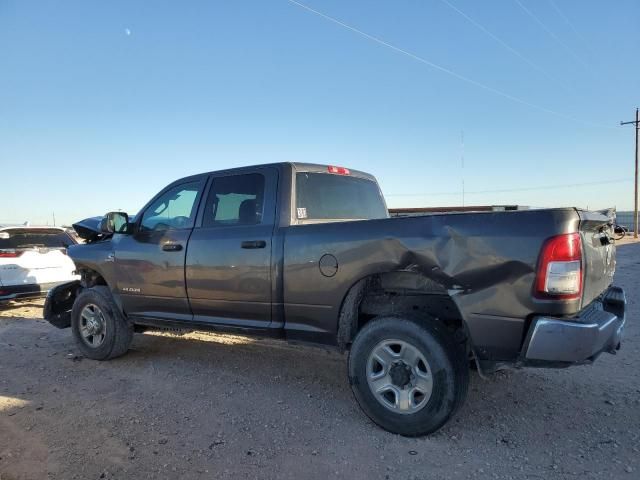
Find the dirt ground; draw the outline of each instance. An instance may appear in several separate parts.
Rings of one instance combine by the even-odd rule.
[[[527,370],[503,372],[483,381],[474,372],[467,402],[452,422],[430,438],[406,439],[378,429],[358,410],[347,384],[345,357],[323,350],[244,338],[198,333],[183,336],[152,334],[137,335],[130,354],[108,363],[79,358],[69,330],[56,330],[41,319],[40,303],[0,310],[0,480],[33,479],[172,478],[321,478],[445,479],[470,478],[541,479],[640,479],[640,338],[638,290],[640,279],[640,243],[620,246],[616,282],[627,290],[629,321],[622,349],[617,356],[604,355],[593,365],[561,370]]]

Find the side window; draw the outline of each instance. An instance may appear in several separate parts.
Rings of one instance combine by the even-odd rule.
[[[196,200],[203,184],[202,180],[179,185],[168,190],[153,202],[146,210],[143,215],[141,222],[141,230],[146,231],[154,231],[170,229],[192,228],[197,210]]]
[[[262,222],[264,199],[265,177],[261,174],[244,174],[214,178],[212,186],[207,200],[203,222],[203,226],[250,225],[258,224]]]

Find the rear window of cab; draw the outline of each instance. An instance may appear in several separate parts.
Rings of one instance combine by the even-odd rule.
[[[311,172],[297,172],[296,177],[296,218],[300,220],[359,220],[388,218],[388,213],[384,199],[377,183],[368,179],[345,175]]]

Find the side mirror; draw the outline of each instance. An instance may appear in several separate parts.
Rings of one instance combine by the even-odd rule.
[[[103,218],[100,223],[100,230],[102,233],[109,234],[120,233],[124,234],[129,233],[129,218],[126,212],[108,212]]]

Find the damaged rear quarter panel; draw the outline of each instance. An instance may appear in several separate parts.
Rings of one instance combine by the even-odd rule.
[[[563,309],[577,309],[578,305],[560,306],[536,302],[531,296],[538,256],[544,240],[552,236],[578,230],[578,217],[574,209],[546,209],[508,212],[466,213],[292,226],[285,228],[284,269],[284,305],[288,334],[325,334],[327,338],[335,338],[341,305],[350,288],[358,281],[370,275],[400,270],[415,271],[440,284],[447,290],[458,307],[479,353],[507,358],[515,356],[521,344],[526,317],[532,313],[562,313]],[[323,276],[317,263],[324,254],[332,254],[338,260],[338,271],[334,277]]]

